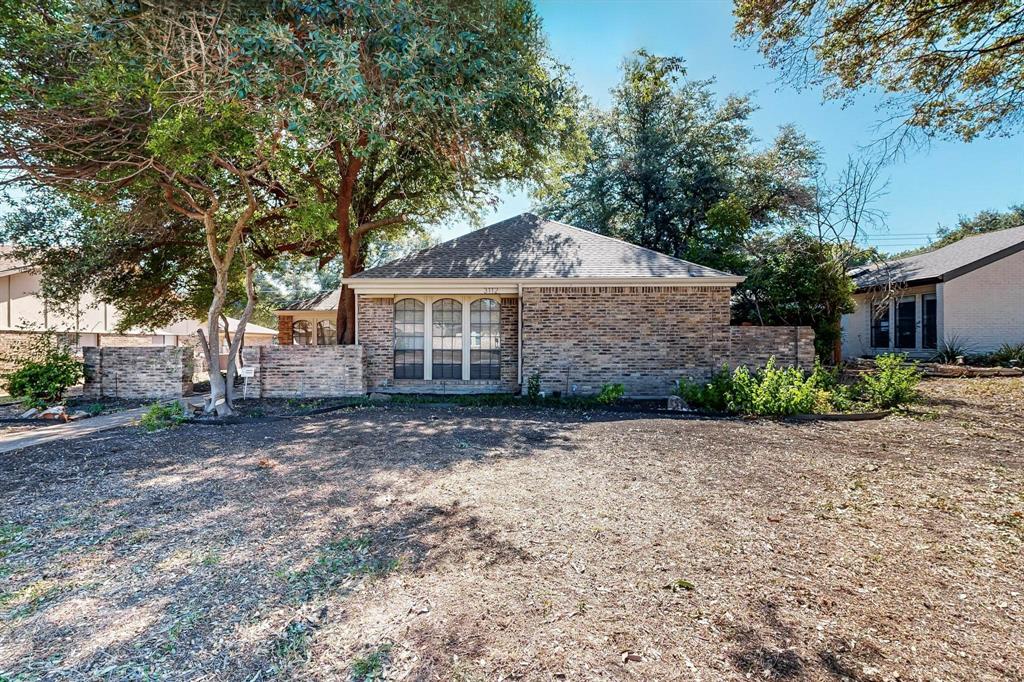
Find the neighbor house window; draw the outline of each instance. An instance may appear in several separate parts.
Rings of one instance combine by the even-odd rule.
[[[462,325],[462,304],[457,300],[446,298],[435,301],[432,305],[432,379],[462,379],[463,332]]]
[[[890,324],[889,305],[887,301],[883,303],[874,303],[871,307],[871,346],[874,348],[889,348],[890,342]]]
[[[424,379],[424,304],[418,300],[406,298],[396,302],[394,308],[394,335],[395,339],[394,362],[394,379]]]
[[[500,379],[500,303],[493,299],[486,298],[473,301],[470,306],[470,379]]]
[[[310,345],[312,338],[312,328],[309,322],[304,320],[300,320],[293,323],[292,328],[292,337],[293,345]]]
[[[337,335],[335,326],[330,320],[322,320],[317,323],[317,345],[337,345]]]
[[[916,347],[916,299],[912,297],[899,300],[896,305],[896,340],[895,347],[898,349],[912,349]]]
[[[937,298],[935,294],[926,294],[922,296],[922,348],[927,349],[933,349],[937,348]]]

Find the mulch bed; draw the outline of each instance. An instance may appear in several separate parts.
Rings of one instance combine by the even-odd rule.
[[[18,679],[329,680],[380,674],[386,679],[430,680],[563,679],[1023,680],[1024,656],[1024,379],[928,380],[928,401],[910,414],[863,422],[667,418],[655,414],[387,405],[234,426],[190,425],[150,434],[127,428],[0,457],[0,675]]]

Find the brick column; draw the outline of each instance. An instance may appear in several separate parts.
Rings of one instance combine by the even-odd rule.
[[[293,342],[292,331],[293,317],[290,315],[278,315],[278,341],[280,346],[290,346]]]

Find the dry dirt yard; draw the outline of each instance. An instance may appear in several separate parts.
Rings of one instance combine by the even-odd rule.
[[[3,456],[0,469],[0,679],[342,680],[347,679],[460,680],[729,680],[1024,680],[1024,380],[934,380],[923,385],[929,400],[913,415],[856,424],[670,418],[658,415],[393,406],[234,426],[186,426],[149,435],[132,428]]]

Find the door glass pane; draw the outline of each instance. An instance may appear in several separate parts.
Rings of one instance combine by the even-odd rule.
[[[933,349],[937,348],[937,300],[936,295],[932,294],[922,296],[922,348],[929,349]]]
[[[874,348],[889,348],[890,342],[890,329],[889,308],[888,303],[872,304],[872,313],[871,346]]]
[[[432,379],[462,379],[462,344],[463,340],[462,319],[462,303],[453,299],[441,299],[432,304]]]
[[[896,324],[896,343],[895,347],[899,349],[912,349],[916,347],[916,301],[913,299],[900,300],[897,305]]]
[[[493,299],[479,299],[471,303],[470,310],[471,329],[470,346],[470,379],[478,379],[495,380],[500,378],[500,303]]]
[[[414,299],[403,299],[395,303],[394,316],[394,335],[395,339],[394,358],[394,379],[424,379],[424,320],[425,308],[423,303]]]

